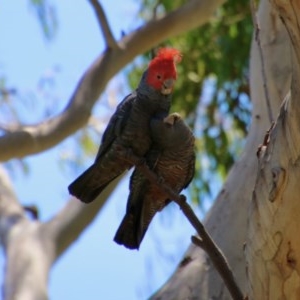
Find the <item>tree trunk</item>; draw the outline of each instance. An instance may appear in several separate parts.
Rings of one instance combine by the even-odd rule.
[[[289,54],[288,58],[293,64],[290,90],[281,107],[277,120],[271,128],[258,152],[258,172],[250,208],[246,253],[249,280],[248,285],[249,299],[282,299],[295,300],[300,299],[300,245],[299,233],[300,223],[300,204],[299,200],[300,188],[299,182],[300,170],[299,162],[300,152],[300,111],[299,106],[300,82],[300,30],[299,26],[300,16],[300,6],[298,0],[286,2],[281,0],[273,2],[287,29],[290,41],[285,42]]]
[[[242,290],[247,294],[248,282],[246,271],[246,263],[244,251],[246,240],[248,249],[252,242],[252,238],[247,238],[247,232],[248,222],[252,223],[252,218],[248,220],[249,205],[257,174],[257,159],[256,154],[258,147],[263,141],[264,136],[271,123],[270,119],[277,116],[281,103],[290,88],[291,80],[291,52],[288,34],[278,15],[269,2],[266,0],[261,2],[257,16],[260,30],[258,36],[261,47],[258,46],[257,39],[253,38],[250,57],[250,79],[251,97],[253,105],[251,130],[248,135],[244,151],[240,158],[233,166],[223,187],[205,220],[205,226],[227,258]],[[170,280],[150,299],[231,299],[229,294],[223,282],[208,259],[205,253],[192,244],[185,254],[185,259],[181,262]],[[258,222],[251,232],[257,232],[264,233]],[[266,299],[263,294],[256,294],[252,299]],[[248,268],[253,263],[252,259],[248,259]],[[268,299],[285,299],[281,298],[271,297]],[[262,245],[255,248],[258,250]],[[255,277],[255,273],[250,274]]]

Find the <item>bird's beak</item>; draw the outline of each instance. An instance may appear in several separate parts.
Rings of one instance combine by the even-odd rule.
[[[161,93],[164,95],[168,95],[172,92],[175,81],[174,79],[168,79],[164,81],[161,89]]]
[[[163,119],[163,122],[170,125],[171,126],[173,126],[175,119],[173,115],[169,115]]]
[[[176,113],[173,113],[169,115],[163,119],[164,123],[166,123],[172,126],[177,122],[180,120],[181,120],[181,118],[180,114],[175,112]]]

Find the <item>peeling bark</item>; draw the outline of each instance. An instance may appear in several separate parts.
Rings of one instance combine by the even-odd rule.
[[[258,152],[258,172],[249,215],[249,226],[246,253],[247,257],[249,284],[248,282],[249,299],[281,299],[296,300],[300,298],[300,244],[299,239],[300,217],[300,204],[299,200],[300,188],[299,182],[300,170],[299,164],[300,160],[300,111],[299,106],[300,84],[300,26],[300,6],[298,1],[288,1],[275,0],[273,4],[288,32],[287,46],[291,49],[289,58],[292,63],[292,78],[289,91],[281,107],[277,120],[270,130]]]

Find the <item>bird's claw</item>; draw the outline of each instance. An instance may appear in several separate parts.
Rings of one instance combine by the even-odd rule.
[[[186,196],[185,196],[182,194],[179,195],[180,201],[181,203],[185,203],[186,201]]]

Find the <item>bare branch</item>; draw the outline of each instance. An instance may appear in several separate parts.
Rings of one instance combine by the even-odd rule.
[[[2,165],[0,168],[0,243],[4,250],[4,254],[6,258],[5,263],[3,281],[3,290],[0,292],[4,299],[16,299],[21,297],[29,299],[48,299],[47,294],[47,290],[48,274],[50,265],[49,262],[51,255],[51,247],[45,247],[45,237],[40,240],[39,223],[29,220],[26,216],[24,210],[18,202],[8,177]]]
[[[69,136],[77,131],[87,123],[93,107],[109,80],[113,76],[136,56],[146,51],[169,37],[180,34],[197,27],[208,21],[218,6],[222,4],[225,0],[191,0],[181,7],[160,19],[152,21],[128,35],[124,37],[119,41],[117,49],[107,49],[87,70],[81,79],[74,93],[65,109],[58,115],[39,124],[30,126],[26,126],[14,132],[8,133],[0,137],[0,161],[6,161],[12,158],[19,158],[46,150],[56,145]]]
[[[193,227],[194,227],[201,239],[192,237],[192,241],[195,242],[196,240],[196,245],[200,246],[204,250],[211,260],[214,266],[223,280],[231,295],[233,299],[238,300],[243,300],[244,298],[243,294],[239,287],[231,269],[224,255],[212,239],[205,229],[204,225],[200,221],[195,214],[189,204],[185,201],[183,201],[183,196],[179,201],[176,199],[174,200],[180,207],[182,211]]]
[[[64,209],[51,220],[45,223],[27,218],[25,212],[29,210],[34,215],[38,214],[36,207],[22,207],[13,192],[13,188],[3,167],[0,165],[0,245],[4,247],[6,258],[5,273],[5,277],[3,285],[3,294],[5,299],[16,299],[18,295],[27,295],[31,299],[48,299],[47,294],[47,286],[49,270],[53,263],[66,249],[83,231],[94,219],[112,191],[122,177],[112,183],[108,187],[92,205],[83,205],[77,200],[72,199],[67,204]]]
[[[95,0],[89,0],[89,1],[93,7],[99,24],[101,30],[105,41],[108,48],[113,49],[117,48],[119,46],[118,45],[113,35],[107,19],[103,8],[99,1]]]
[[[179,195],[173,191],[170,187],[160,181],[157,175],[138,157],[131,153],[127,151],[124,155],[124,158],[126,154],[126,160],[131,160],[136,166],[148,179],[159,187],[167,194],[170,199],[177,203],[187,219],[197,232],[201,239],[192,237],[193,242],[204,250],[210,258],[214,266],[221,276],[233,299],[238,300],[243,300],[244,297],[240,289],[237,284],[232,271],[225,257],[221,251],[212,239],[205,229],[203,225],[197,217],[194,212],[190,206],[186,201],[185,196]],[[121,149],[120,152],[121,155]]]
[[[88,205],[84,204],[77,199],[73,197],[60,212],[52,219],[50,221],[43,224],[43,231],[51,236],[51,240],[53,240],[55,249],[55,259],[57,259],[78,237],[84,230],[94,219],[110,195],[122,178],[123,177],[119,177],[110,184],[99,196],[94,202]]]

